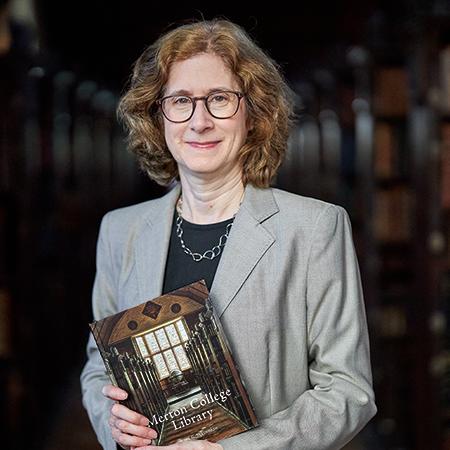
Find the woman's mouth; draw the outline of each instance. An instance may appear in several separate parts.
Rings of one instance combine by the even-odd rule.
[[[208,149],[213,148],[219,144],[221,142],[219,141],[187,141],[187,144],[195,148],[204,149]]]

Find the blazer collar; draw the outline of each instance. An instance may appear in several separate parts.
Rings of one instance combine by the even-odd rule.
[[[221,316],[233,300],[250,274],[263,256],[275,241],[275,238],[263,224],[263,222],[279,211],[271,189],[258,189],[248,184],[245,190],[243,202],[236,216],[228,239],[219,263],[211,289],[211,296],[217,315]]]
[[[169,245],[174,211],[176,202],[180,193],[180,187],[177,183],[175,187],[162,197],[151,202],[151,209],[146,215],[135,249],[135,254],[136,260],[139,291],[139,298],[143,301],[154,298],[161,295],[163,286],[165,268]]]
[[[275,237],[264,227],[263,222],[279,211],[271,189],[260,189],[247,185],[242,204],[236,216],[228,239],[223,251],[211,290],[211,296],[217,313],[220,317],[234,298],[247,278],[263,256],[275,241]],[[142,301],[161,295],[175,205],[180,193],[180,186],[178,183],[169,193],[151,203],[151,209],[147,214],[135,249],[139,290],[139,294]]]

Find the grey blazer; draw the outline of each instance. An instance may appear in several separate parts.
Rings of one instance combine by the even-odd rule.
[[[219,442],[227,449],[298,449],[311,450],[339,449],[355,436],[376,412],[372,387],[368,335],[359,271],[352,238],[351,226],[346,211],[339,206],[275,189],[258,189],[247,185],[243,202],[234,222],[211,288],[211,296],[228,338],[235,358],[261,424],[258,428]],[[102,220],[97,249],[97,272],[93,292],[93,318],[98,319],[161,295],[173,213],[179,190],[177,186],[162,198],[110,212]],[[108,424],[111,403],[101,395],[101,387],[108,382],[100,356],[91,337],[87,349],[88,359],[81,376],[83,401],[99,440],[105,450],[115,449]]]

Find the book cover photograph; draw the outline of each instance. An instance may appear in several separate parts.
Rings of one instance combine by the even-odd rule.
[[[213,442],[244,432],[258,425],[255,413],[219,320],[214,311],[205,282],[201,280],[133,307],[89,324],[105,365],[106,371],[112,383],[128,392],[128,398],[121,403],[149,418],[149,426],[159,432],[155,445],[166,445],[190,439],[206,439]]]

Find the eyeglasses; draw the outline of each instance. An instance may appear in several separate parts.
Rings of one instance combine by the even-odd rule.
[[[160,106],[163,113],[167,120],[176,123],[182,123],[190,120],[194,113],[198,100],[203,101],[207,110],[211,116],[217,119],[227,119],[235,115],[239,108],[240,101],[244,94],[236,91],[217,91],[206,96],[194,97],[179,95],[166,96],[156,102]]]

